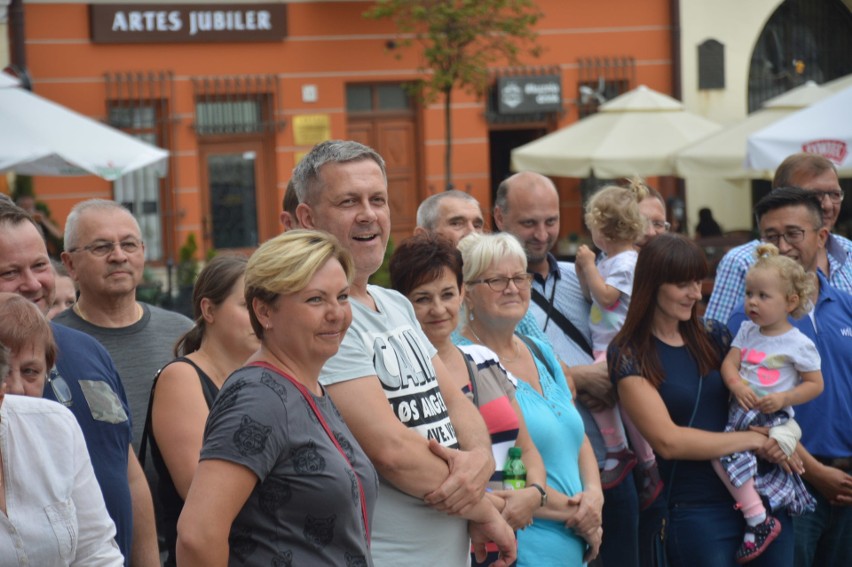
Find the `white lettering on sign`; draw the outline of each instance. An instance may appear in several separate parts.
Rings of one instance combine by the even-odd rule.
[[[189,12],[190,35],[194,36],[201,32],[218,31],[241,31],[272,30],[270,11],[265,10],[227,11],[217,10],[215,11],[193,11]]]
[[[183,24],[179,11],[167,11],[130,11],[126,12],[122,11],[117,11],[114,16],[112,26],[112,31],[131,32],[160,31],[178,31],[183,28]]]
[[[190,35],[196,35],[202,32],[217,31],[243,31],[272,30],[271,15],[268,10],[218,10],[214,11],[189,11],[189,27]],[[180,11],[117,11],[114,15],[112,25],[112,32],[174,32],[182,30],[184,25]]]
[[[560,86],[555,83],[526,83],[524,86],[524,90],[525,94],[559,94],[560,90]]]

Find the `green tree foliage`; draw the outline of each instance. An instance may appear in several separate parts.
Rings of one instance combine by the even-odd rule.
[[[415,44],[422,48],[422,61],[420,70],[425,78],[411,85],[410,91],[425,102],[431,102],[443,94],[445,119],[445,161],[446,189],[452,188],[451,179],[451,99],[453,88],[458,87],[479,97],[483,96],[487,90],[489,81],[489,66],[497,64],[511,66],[520,64],[521,55],[527,53],[536,57],[541,53],[534,26],[543,15],[534,0],[380,0],[363,15],[370,19],[388,19],[394,22],[400,34],[399,47],[408,47]]]

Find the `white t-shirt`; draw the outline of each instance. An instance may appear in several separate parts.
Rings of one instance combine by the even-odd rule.
[[[368,292],[376,303],[377,311],[367,308],[356,300],[352,301],[353,320],[337,354],[326,362],[320,374],[320,382],[325,386],[373,375],[377,377],[396,416],[405,426],[416,431],[425,438],[435,438],[444,446],[458,448],[458,442],[438,385],[437,378],[431,359],[437,352],[420,328],[410,303],[400,293],[375,286],[368,286]],[[469,540],[466,520],[435,511],[418,499],[401,492],[384,479],[380,479],[379,495],[374,515],[371,549],[375,567],[405,565],[440,565],[444,567],[465,566],[469,559]]]
[[[758,325],[748,320],[743,322],[731,346],[741,349],[740,375],[758,396],[791,390],[801,382],[800,373],[821,370],[821,359],[814,343],[805,335],[795,328],[776,336],[767,336],[762,334]],[[792,408],[787,408],[789,415],[793,416]]]
[[[598,304],[594,299],[590,314],[590,324],[594,351],[606,351],[609,344],[621,328],[626,318],[632,292],[635,267],[638,257],[638,252],[630,250],[604,259],[597,265],[597,269],[607,285],[617,289],[621,295],[611,307],[605,308]]]

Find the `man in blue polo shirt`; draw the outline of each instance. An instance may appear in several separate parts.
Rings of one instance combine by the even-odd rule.
[[[43,397],[65,404],[72,411],[82,429],[95,474],[102,492],[107,509],[116,526],[116,541],[128,565],[147,567],[160,567],[151,496],[144,474],[131,446],[131,426],[125,393],[111,358],[99,343],[87,335],[54,323],[52,327],[59,353],[55,367],[48,376]],[[46,314],[52,303],[54,292],[54,274],[40,230],[29,215],[22,209],[10,203],[0,201],[0,291],[16,293],[33,302]]]
[[[796,532],[795,567],[852,565],[852,430],[849,426],[852,413],[852,296],[832,286],[820,268],[820,259],[824,254],[829,232],[823,221],[819,200],[813,192],[797,188],[780,188],[774,190],[756,205],[755,210],[762,240],[776,244],[781,253],[796,260],[808,271],[818,275],[818,288],[813,298],[814,308],[808,315],[791,322],[815,343],[821,356],[825,391],[813,401],[796,407],[796,419],[803,431],[801,442],[809,454],[802,454],[805,471],[803,477],[818,503],[816,510],[793,519]],[[731,332],[735,334],[746,317],[742,301],[734,310],[728,322]]]

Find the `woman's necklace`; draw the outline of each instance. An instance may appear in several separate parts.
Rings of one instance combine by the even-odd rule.
[[[504,356],[500,356],[501,362],[506,363],[511,363],[515,361],[519,358],[520,354],[517,343],[513,335],[512,339],[512,343],[515,355],[512,359]],[[469,323],[468,327],[476,340],[482,345],[487,346],[483,340],[479,337],[473,328],[473,325]]]

